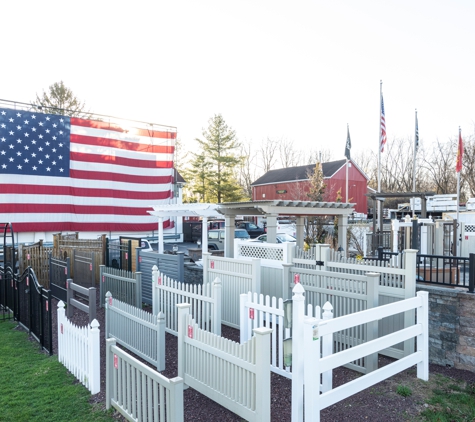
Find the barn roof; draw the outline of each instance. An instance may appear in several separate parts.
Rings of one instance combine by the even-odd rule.
[[[250,185],[255,186],[275,183],[292,182],[309,179],[309,174],[313,174],[315,168],[315,164],[308,165],[298,166],[272,170],[269,171]],[[341,168],[345,165],[346,159],[322,163],[322,170],[324,178],[330,178]]]

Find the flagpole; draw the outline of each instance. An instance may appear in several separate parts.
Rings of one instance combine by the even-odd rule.
[[[418,145],[418,131],[417,112],[417,108],[415,111],[415,129],[414,144],[413,165],[413,191],[415,194],[416,190],[416,157]],[[413,197],[412,212],[413,219],[415,216],[415,197]],[[422,206],[422,200],[421,202],[421,208]],[[421,210],[422,212],[422,207]]]
[[[349,168],[348,170],[349,165],[349,161],[348,154],[346,157],[346,203],[350,202],[349,201],[349,186],[348,188],[349,182]],[[348,149],[349,130],[349,126],[347,122],[347,147]]]
[[[456,166],[457,176],[457,212],[456,216],[457,220],[457,225],[459,222],[459,213],[460,193],[460,180],[461,164],[462,160],[461,153],[461,147],[460,143],[461,137],[461,129],[459,125],[459,140],[458,145],[457,162]],[[460,163],[460,169],[459,166],[459,161]],[[462,149],[463,151],[463,147],[462,145]]]
[[[382,104],[382,80],[380,80],[380,99],[379,126],[378,155],[378,193],[382,192],[381,191],[381,183],[380,179],[381,175],[381,171],[380,167],[381,161],[381,118],[382,108],[381,110]],[[378,228],[380,224],[381,210],[381,203],[378,199],[377,202],[377,216]]]

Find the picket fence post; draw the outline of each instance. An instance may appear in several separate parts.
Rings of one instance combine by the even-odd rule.
[[[248,319],[247,313],[245,312],[246,308],[246,305],[248,301],[248,295],[247,293],[243,293],[241,294],[240,295],[240,344],[243,344],[249,338],[248,329],[247,319]]]
[[[63,335],[63,323],[65,319],[65,306],[64,302],[60,300],[58,303],[57,308],[57,324],[58,346],[58,361],[62,363],[64,360],[63,355],[64,357],[64,339],[62,333]]]
[[[136,272],[135,275],[136,283],[135,287],[136,289],[135,293],[136,297],[136,307],[138,308],[142,308],[142,272]]]
[[[157,315],[159,310],[158,295],[157,289],[158,279],[159,273],[158,268],[155,264],[152,268],[152,311],[153,315]]]
[[[158,357],[157,362],[157,371],[161,371],[165,370],[165,316],[163,312],[159,312],[156,318],[157,318],[156,331],[157,329],[157,345],[156,343]]]
[[[429,377],[429,316],[428,318],[429,310],[429,304],[428,299],[430,293],[421,291],[416,293],[422,302],[422,306],[418,308],[417,313],[417,324],[422,324],[422,333],[417,336],[417,351],[422,352],[423,356],[422,361],[417,364],[417,377],[426,381],[428,381]]]
[[[185,326],[186,322],[186,315],[190,314],[191,305],[187,303],[181,303],[176,305],[178,309],[178,356],[177,360],[178,372],[177,376],[184,379],[184,360],[185,356],[184,351],[185,351],[184,344],[184,339],[187,331]]]
[[[73,306],[70,305],[70,302],[72,298],[73,294],[73,292],[71,288],[71,284],[73,281],[74,280],[70,278],[66,280],[67,300],[66,304],[67,306],[66,310],[66,314],[68,318],[72,318],[73,314]]]
[[[291,415],[292,422],[301,422],[303,421],[304,369],[304,365],[305,355],[302,347],[304,340],[304,322],[305,306],[304,287],[298,282],[293,289],[292,316],[292,392]]]
[[[320,416],[318,398],[320,395],[320,377],[315,374],[319,374],[320,358],[320,338],[318,332],[318,327],[320,320],[316,318],[305,318],[304,325],[304,338],[303,347],[306,353],[310,358],[306,359],[305,364],[304,378],[305,388],[305,421],[320,422]],[[292,409],[294,404],[293,397],[292,398]],[[323,307],[327,306],[328,301]],[[324,386],[324,392],[327,391]],[[293,416],[291,421],[294,421]]]
[[[109,339],[106,339],[106,410],[110,409],[111,405],[111,396],[114,392],[112,390],[115,386],[113,381],[114,379],[114,357],[111,351],[111,347],[116,345],[116,341],[113,337]],[[117,398],[114,393],[114,398]]]
[[[405,296],[404,299],[412,298],[416,296],[416,270],[417,250],[413,249],[407,249],[404,251],[405,261],[405,277],[404,275],[405,285],[404,292]],[[415,310],[411,310],[404,313],[404,328],[412,326],[415,320]],[[414,352],[415,348],[415,343],[414,338],[404,341],[404,356],[407,356]]]
[[[110,320],[109,303],[110,305],[112,299],[112,295],[110,291],[109,290],[106,294],[105,299],[105,338],[107,340],[109,336],[109,318]]]
[[[210,258],[212,254],[208,252],[203,249],[202,253],[203,269],[203,285],[207,283],[208,281],[208,276],[209,278],[208,272],[209,258]]]
[[[333,334],[325,336],[321,341],[322,343],[322,358],[333,354]],[[322,374],[322,392],[330,391],[332,388],[332,369]],[[323,307],[323,311],[321,320],[325,321],[333,319],[333,307],[330,302],[327,301]],[[319,357],[320,355],[320,345],[318,349]],[[314,377],[315,377],[315,373],[312,372]],[[321,388],[319,384],[317,388]],[[319,316],[316,317],[320,320]],[[313,354],[308,356],[314,356]]]
[[[379,306],[379,287],[380,273],[366,273],[367,283],[367,309],[375,308]],[[366,341],[370,341],[378,338],[378,321],[371,321],[366,326],[366,332],[367,336]],[[378,353],[375,353],[365,357],[365,367],[368,373],[373,371],[378,368]]]
[[[214,300],[213,312],[212,319],[213,323],[212,332],[217,335],[221,337],[221,330],[222,308],[222,285],[221,281],[218,276],[213,282],[212,291],[212,297]]]
[[[96,394],[100,392],[100,338],[99,323],[96,318],[91,322],[90,329],[88,332],[88,366],[89,372],[88,376],[89,380],[89,389],[92,395]]]
[[[271,418],[271,390],[270,386],[271,382],[269,361],[270,351],[270,335],[274,329],[263,327],[252,330],[255,336],[256,346],[256,359],[255,363],[256,369],[255,377],[256,381],[256,391],[259,398],[256,402],[256,407],[255,411],[257,419],[264,422],[270,422]]]

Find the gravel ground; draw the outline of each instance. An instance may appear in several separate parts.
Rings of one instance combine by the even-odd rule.
[[[415,369],[411,368],[403,372],[358,393],[323,410],[321,414],[321,422],[347,421],[354,420],[396,422],[407,420],[414,421],[421,410],[425,409],[424,402],[430,392],[429,385],[417,379]],[[185,421],[243,421],[240,417],[199,393],[191,387],[184,391],[184,413]],[[272,421],[291,421],[291,382],[283,376],[271,374],[271,415]],[[97,306],[97,319],[100,325],[101,337],[101,392],[91,397],[91,402],[105,407],[105,338],[104,334],[105,320],[105,310]],[[161,373],[165,376],[171,378],[177,376],[177,342],[176,337],[166,333],[166,370]],[[430,382],[436,379],[436,373],[455,379],[470,382],[475,382],[475,373],[436,365],[430,365]],[[337,368],[333,373],[333,386],[336,387],[360,376],[360,374],[345,368]],[[72,322],[79,326],[87,325],[89,316],[75,308]],[[239,342],[239,331],[223,325],[222,330],[222,336]],[[405,398],[395,393],[398,385],[409,386],[413,392],[412,396]],[[57,313],[53,311],[53,341],[54,353],[57,354]],[[380,367],[389,363],[391,359],[380,356],[379,363]],[[120,421],[125,420],[120,414],[116,413],[115,418]],[[53,298],[53,309],[57,310],[57,301]]]

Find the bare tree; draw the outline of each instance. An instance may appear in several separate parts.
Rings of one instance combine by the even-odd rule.
[[[465,187],[465,192],[467,197],[475,197],[475,136],[472,135],[464,139],[464,150],[463,163],[462,174],[461,179],[464,181],[460,183]]]
[[[260,160],[259,168],[261,167],[264,174],[274,168],[277,161],[277,156],[279,141],[268,138],[260,143],[260,147],[258,151],[258,156]]]
[[[279,160],[282,168],[287,168],[297,166],[301,163],[303,154],[302,155],[302,151],[297,150],[294,148],[293,141],[288,141],[284,139],[280,139],[278,142]]]
[[[255,151],[251,143],[242,143],[240,153],[242,160],[241,164],[239,168],[239,175],[238,179],[241,186],[243,190],[245,195],[248,199],[252,199],[252,188],[251,184],[258,178],[258,170],[257,162],[261,151],[259,150]]]

